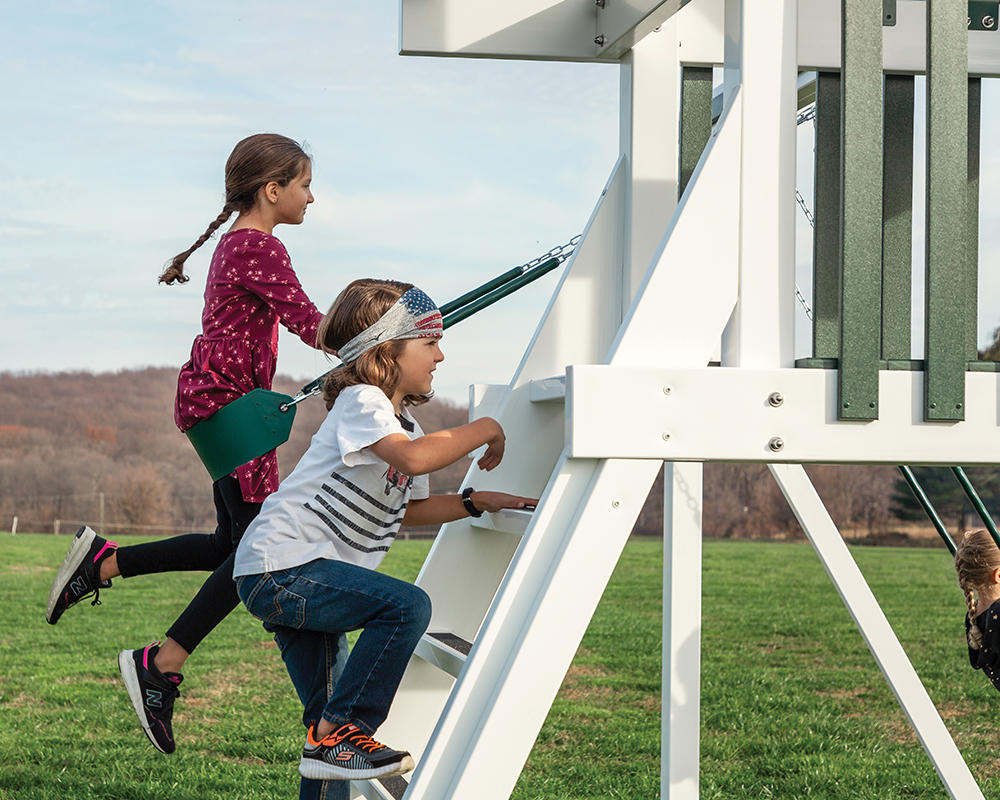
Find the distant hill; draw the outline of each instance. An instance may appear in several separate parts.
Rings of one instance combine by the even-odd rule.
[[[9,530],[15,515],[21,531],[53,531],[57,519],[64,533],[68,528],[100,523],[102,495],[106,530],[116,533],[205,531],[215,526],[210,477],[185,437],[172,422],[177,368],[149,368],[108,373],[71,372],[32,374],[0,373],[0,529]],[[323,401],[317,397],[299,404],[290,440],[278,450],[280,474],[284,477],[295,466],[325,416]],[[428,432],[465,423],[468,410],[439,399],[414,410],[423,428]],[[455,491],[469,467],[467,460],[431,477],[433,491]],[[278,375],[274,390],[293,395],[303,382]]]
[[[96,527],[103,518],[108,533],[179,532],[214,528],[211,480],[189,443],[172,422],[177,368],[149,368],[108,373],[0,374],[0,530],[9,530],[16,515],[20,531],[53,531],[57,524],[64,533],[85,523]],[[703,522],[705,535],[731,537],[799,537],[802,533],[764,464],[705,464]],[[807,469],[839,527],[853,537],[879,541],[898,529],[897,507],[911,495],[892,467],[808,465]],[[295,466],[327,412],[320,397],[299,404],[290,440],[278,450],[282,477]],[[467,422],[467,408],[434,399],[414,412],[427,432]],[[657,480],[634,532],[645,535],[662,534],[662,481]],[[469,466],[466,460],[430,477],[433,492],[457,490]],[[939,510],[950,515],[956,530],[965,524],[963,500],[941,496]],[[991,488],[990,502],[999,503],[1000,472],[991,470],[975,477],[977,485]],[[274,390],[292,395],[303,383],[279,375]]]

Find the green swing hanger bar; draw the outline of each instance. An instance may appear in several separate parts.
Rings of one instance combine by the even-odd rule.
[[[911,469],[906,466],[898,466],[919,503],[932,522],[939,535],[945,543],[952,555],[956,554],[956,545],[923,489],[920,485]],[[950,469],[962,487],[995,543],[1000,549],[1000,532],[985,505],[962,467],[953,465]]]
[[[302,387],[294,397],[263,389],[255,389],[233,401],[186,431],[186,435],[214,481],[231,473],[239,466],[274,449],[288,440],[298,403],[321,392],[328,371]],[[581,237],[577,235],[567,243],[522,266],[511,269],[479,287],[440,307],[446,329],[549,273],[571,256]]]
[[[919,503],[953,556],[956,552],[956,545],[923,489],[909,466],[900,465],[899,468]]]

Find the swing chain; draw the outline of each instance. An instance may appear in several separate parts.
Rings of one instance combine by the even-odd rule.
[[[322,385],[320,384],[314,386],[307,392],[300,391],[292,398],[287,402],[280,405],[278,409],[282,412],[287,412],[291,407],[296,405],[306,399],[319,394],[322,392]]]
[[[572,255],[583,234],[577,234],[564,244],[553,248],[545,254],[534,259],[519,267],[522,273],[529,271],[533,268],[554,258],[556,258],[561,263]]]

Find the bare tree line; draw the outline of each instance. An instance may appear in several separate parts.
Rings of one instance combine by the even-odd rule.
[[[210,479],[186,438],[173,425],[173,402],[177,370],[167,367],[109,373],[0,374],[0,529],[10,530],[15,515],[21,531],[52,532],[60,520],[65,532],[75,524],[101,524],[114,534],[202,531],[215,527]],[[704,465],[704,534],[715,537],[800,537],[799,526],[764,465],[713,463]],[[892,467],[811,465],[806,467],[839,528],[853,538],[879,539],[898,527],[898,475]],[[291,439],[278,450],[282,476],[294,467],[327,412],[317,397],[299,405]],[[415,411],[425,431],[460,425],[468,418],[466,409],[437,399]],[[662,531],[662,476],[651,492],[634,532],[659,536]],[[469,464],[465,461],[431,477],[434,492],[457,490]],[[278,376],[274,390],[293,395],[303,382]]]

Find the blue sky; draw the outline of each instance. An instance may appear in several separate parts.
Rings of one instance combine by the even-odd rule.
[[[303,226],[277,228],[307,293],[324,310],[347,281],[363,275],[413,280],[441,303],[570,239],[583,228],[618,155],[618,70],[616,66],[399,57],[397,0],[347,2],[124,2],[120,0],[2,3],[5,21],[0,30],[0,91],[5,100],[0,155],[6,190],[0,203],[2,371],[112,370],[145,366],[181,366],[200,327],[203,280],[213,241],[189,260],[190,284],[168,287],[155,283],[164,261],[193,243],[222,207],[224,162],[235,142],[252,132],[276,131],[305,142],[314,157],[314,203]],[[468,383],[507,383],[556,282],[555,274],[448,332],[435,384],[440,396],[465,402]],[[329,368],[323,358],[290,336],[282,338],[278,370],[306,381]],[[1000,159],[984,148],[984,229],[1000,230],[995,192]],[[1000,281],[985,281],[980,327],[984,336],[1000,323]],[[1000,251],[995,234],[984,234],[983,265],[996,264]],[[808,228],[800,217],[800,261],[808,262]],[[1000,120],[993,110],[984,115],[984,141]],[[1000,96],[988,89],[995,110]]]

